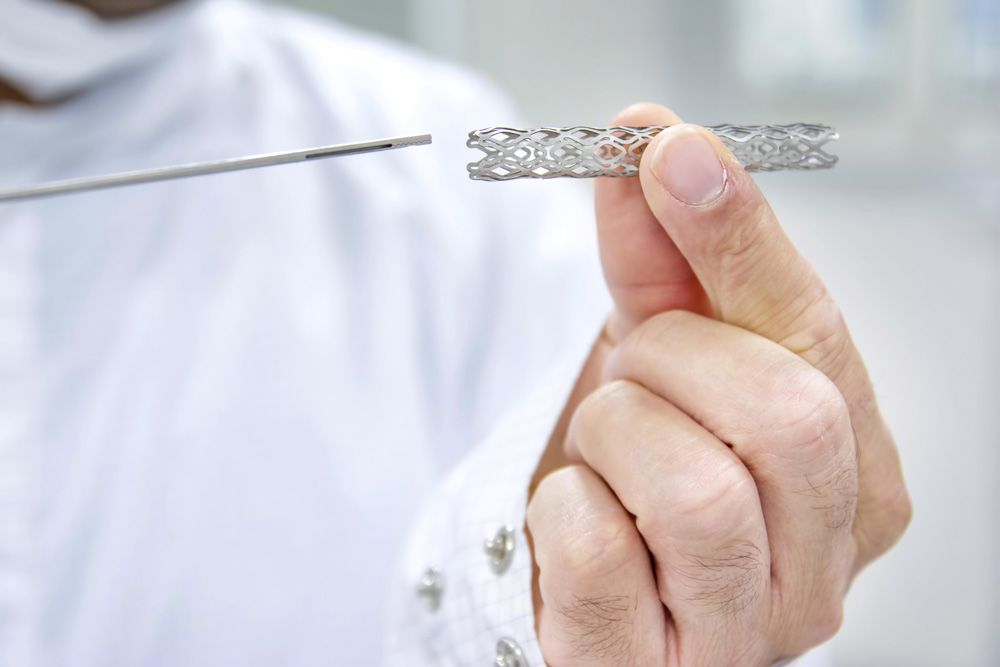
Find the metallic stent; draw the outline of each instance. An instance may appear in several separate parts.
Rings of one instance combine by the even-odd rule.
[[[640,157],[653,137],[665,128],[661,126],[600,128],[584,127],[520,129],[497,127],[470,132],[467,146],[485,151],[485,157],[468,165],[470,179],[495,181],[519,178],[592,177],[600,176],[625,177],[638,175]],[[839,138],[838,132],[827,126],[810,124],[741,126],[727,124],[708,128],[729,148],[748,171],[772,171],[786,169],[808,170],[833,167],[838,158],[821,149],[825,143]]]
[[[27,199],[113,187],[212,174],[282,164],[420,145],[431,144],[431,134],[425,134],[289,151],[177,166],[151,169],[90,178],[84,178],[53,182],[7,190],[0,190],[0,202]]]

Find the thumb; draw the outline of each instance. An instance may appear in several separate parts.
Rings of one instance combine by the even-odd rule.
[[[613,346],[622,341],[634,327],[653,315],[670,310],[683,309],[706,315],[712,312],[709,300],[695,273],[648,205],[639,178],[601,178],[595,184],[595,208],[601,260],[607,285],[615,303],[615,309],[609,319],[605,333]],[[669,109],[654,104],[637,104],[624,110],[613,119],[612,126],[638,127],[656,125],[670,126],[682,123],[681,119]]]

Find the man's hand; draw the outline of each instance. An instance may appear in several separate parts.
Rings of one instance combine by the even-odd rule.
[[[911,512],[893,439],[879,412],[871,383],[838,309],[815,272],[787,238],[755,184],[724,146],[705,129],[682,125],[662,132],[650,145],[642,161],[640,179],[604,179],[597,184],[598,229],[605,275],[616,305],[589,365],[600,370],[598,381],[581,380],[583,400],[575,409],[565,437],[553,442],[573,463],[541,479],[528,508],[528,523],[538,570],[536,608],[541,649],[550,666],[592,664],[761,667],[800,653],[830,638],[841,625],[842,601],[852,577],[900,538]],[[647,105],[629,108],[613,122],[623,125],[675,125],[682,121],[666,109]]]

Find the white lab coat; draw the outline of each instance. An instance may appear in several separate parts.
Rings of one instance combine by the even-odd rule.
[[[475,183],[466,179],[465,164],[478,156],[463,145],[469,129],[513,122],[510,111],[490,87],[470,75],[388,43],[278,9],[220,0],[200,9],[194,26],[165,60],[45,111],[0,105],[0,184],[7,185],[430,131],[434,146],[0,206],[0,437],[0,665],[364,665],[377,663],[390,574],[416,507],[438,480],[547,369],[561,350],[587,342],[607,307],[588,202],[564,182]]]

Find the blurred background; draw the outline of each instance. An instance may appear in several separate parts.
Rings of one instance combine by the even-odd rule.
[[[818,122],[836,126],[843,137],[834,147],[842,162],[830,173],[769,173],[758,178],[790,234],[817,266],[841,304],[876,383],[882,407],[896,434],[915,506],[915,520],[899,547],[860,576],[849,596],[844,628],[830,645],[836,666],[983,667],[1000,665],[1000,205],[1000,0],[615,0],[507,0],[501,4],[463,0],[293,0],[297,4],[400,39],[485,72],[513,96],[528,122],[538,125],[604,124],[617,110],[637,100],[657,101],[698,124]],[[497,117],[497,126],[515,119]]]

